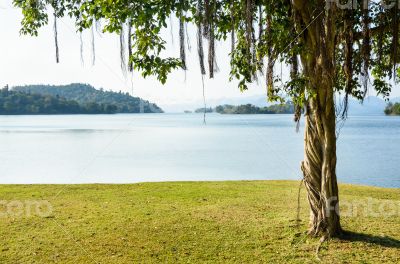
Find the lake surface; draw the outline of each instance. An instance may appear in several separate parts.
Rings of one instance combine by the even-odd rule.
[[[203,125],[202,114],[120,114],[114,115],[17,116],[0,116],[0,183],[130,183],[148,181],[229,180],[302,179],[299,167],[303,156],[303,127],[297,134],[291,115],[228,115],[208,114],[207,125]],[[337,173],[340,182],[389,187],[400,187],[400,117],[372,116],[353,116],[348,119],[340,132],[338,144],[338,164]]]

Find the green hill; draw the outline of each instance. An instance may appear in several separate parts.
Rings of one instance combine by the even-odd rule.
[[[94,103],[104,105],[111,105],[116,107],[115,113],[163,113],[162,109],[156,105],[140,98],[131,96],[127,93],[106,91],[102,89],[98,90],[90,85],[86,84],[75,83],[73,84],[56,86],[52,85],[35,85],[17,86],[12,88],[13,91],[23,92],[30,94],[39,94],[47,96],[60,97],[64,98],[67,100],[73,100],[80,104],[89,104]]]
[[[92,102],[90,103],[80,104],[73,100],[68,100],[62,97],[23,92],[10,90],[6,87],[0,90],[0,115],[18,115],[41,114],[111,114],[116,112],[116,106],[109,104],[100,104]]]

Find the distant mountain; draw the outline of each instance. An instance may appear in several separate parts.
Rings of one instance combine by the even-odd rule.
[[[75,83],[73,84],[56,86],[52,85],[36,85],[16,86],[12,88],[12,91],[16,91],[31,94],[38,94],[46,96],[61,97],[67,100],[75,101],[80,104],[89,104],[91,103],[116,106],[115,113],[161,113],[164,111],[155,104],[149,102],[140,98],[131,96],[127,93],[106,91],[102,89],[98,90],[90,85],[86,84]]]

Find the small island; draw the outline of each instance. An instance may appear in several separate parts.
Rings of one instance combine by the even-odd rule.
[[[293,103],[288,101],[288,102],[281,104],[277,104],[263,107],[259,107],[251,104],[245,104],[236,106],[227,104],[218,106],[214,108],[209,107],[205,109],[203,108],[199,108],[195,110],[195,113],[204,113],[204,112],[208,113],[215,112],[221,114],[294,114],[294,107]]]
[[[400,115],[400,103],[395,103],[389,102],[384,111],[385,114],[388,115]]]
[[[131,96],[127,93],[98,90],[87,84],[81,84],[77,83],[73,84],[59,86],[43,85],[36,85],[18,86],[11,89],[7,86],[0,90],[0,115],[25,115],[48,114],[104,114],[127,113],[163,113],[162,109],[156,105],[140,98]]]

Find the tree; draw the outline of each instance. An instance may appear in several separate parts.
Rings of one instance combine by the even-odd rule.
[[[22,33],[37,35],[37,29],[48,22],[48,11],[52,11],[56,19],[65,15],[75,18],[78,31],[88,29],[100,20],[104,32],[124,34],[122,25],[126,25],[129,54],[128,69],[140,71],[143,76],[155,75],[163,84],[166,80],[168,73],[177,68],[187,69],[185,50],[185,24],[191,23],[197,26],[197,38],[200,72],[206,75],[203,46],[206,38],[208,47],[208,75],[213,78],[215,70],[215,42],[229,38],[232,40],[231,63],[231,78],[239,79],[239,88],[243,90],[261,74],[265,74],[268,98],[272,101],[283,100],[284,96],[291,98],[296,108],[294,120],[298,123],[303,107],[305,114],[305,156],[301,166],[310,206],[310,234],[327,238],[339,235],[341,231],[338,209],[339,202],[336,174],[336,117],[346,118],[348,97],[353,96],[361,100],[366,96],[370,80],[377,93],[387,97],[392,87],[388,81],[396,74],[399,57],[397,53],[399,34],[399,1],[387,3],[376,1],[362,1],[350,0],[345,4],[336,0],[142,0],[135,1],[77,0],[14,0],[14,4],[23,10]],[[180,58],[162,57],[166,42],[161,35],[161,30],[167,27],[167,21],[170,16],[179,18]],[[279,62],[290,66],[290,79],[282,80],[274,72],[274,66]],[[335,92],[344,95],[341,103],[335,104]],[[55,33],[56,55],[58,61],[57,35]]]

